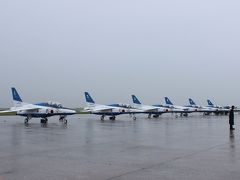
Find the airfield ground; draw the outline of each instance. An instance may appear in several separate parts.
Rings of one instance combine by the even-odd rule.
[[[62,124],[57,118],[49,118],[49,123],[46,125],[41,125],[39,119],[32,119],[27,127],[24,125],[22,117],[12,116],[0,117],[0,180],[96,180],[144,180],[148,179],[175,180],[224,180],[228,179],[235,180],[240,180],[240,116],[236,114],[236,130],[232,132],[229,131],[227,116],[212,116],[192,115],[186,118],[177,118],[165,115],[157,119],[148,119],[140,114],[135,122],[127,116],[119,116],[116,121],[105,120],[104,123],[100,121],[98,116],[90,115],[76,115],[74,116],[69,116],[67,125]]]

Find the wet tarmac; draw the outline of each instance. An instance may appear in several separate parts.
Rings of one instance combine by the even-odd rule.
[[[77,116],[68,116],[69,125],[65,125],[59,122],[57,118],[49,118],[49,122],[47,126],[41,126],[38,119],[34,119],[30,122],[29,126],[25,126],[21,117],[0,117],[0,180],[130,180],[154,180],[158,179],[165,180],[239,180],[240,176],[240,128],[239,123],[240,115],[236,116],[236,130],[232,132],[229,131],[227,116],[211,117],[206,117],[198,115],[186,118],[164,117],[157,119],[148,119],[143,116],[138,117],[137,121],[133,121],[127,116],[119,116],[116,121],[105,120],[104,123],[100,121],[98,116],[90,115],[81,115]]]

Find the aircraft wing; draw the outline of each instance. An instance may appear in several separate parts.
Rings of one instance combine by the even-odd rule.
[[[12,112],[25,111],[29,111],[27,110],[31,111],[40,109],[43,107],[39,106],[30,104],[26,105],[25,105],[21,107],[13,107],[7,110],[1,111],[0,112],[1,113],[8,113]]]
[[[201,109],[199,109],[198,112],[210,112],[208,113],[215,112],[229,112],[229,109],[225,109],[211,108],[203,109],[205,108]]]
[[[95,105],[97,106],[90,107],[86,107],[85,110],[87,112],[100,112],[98,113],[105,112],[113,112],[113,111],[117,112],[121,112],[121,114],[137,113],[140,113],[144,111],[136,108],[131,108],[117,107],[109,105]]]
[[[190,113],[194,111],[185,110],[181,109],[170,108],[172,109],[170,109],[167,111],[165,112],[168,113]]]
[[[96,105],[98,106],[90,107],[85,108],[86,111],[90,111],[91,113],[91,111],[100,112],[112,111],[114,109],[120,109],[117,107],[110,106],[100,105]]]
[[[160,107],[148,106],[143,106],[139,108],[141,110],[147,112],[153,112],[158,110],[159,108]]]

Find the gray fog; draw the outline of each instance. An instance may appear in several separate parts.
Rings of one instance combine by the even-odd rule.
[[[10,87],[16,87],[24,101],[33,103],[49,100],[58,101],[67,106],[74,107],[84,106],[84,91],[89,91],[97,103],[111,103],[116,102],[131,103],[131,94],[136,94],[144,104],[150,104],[163,103],[164,97],[169,96],[176,104],[183,105],[187,104],[187,98],[192,97],[199,104],[205,105],[207,97],[219,105],[226,105],[230,104],[240,105],[239,93],[240,87],[239,83],[240,53],[240,2],[236,0],[170,0],[166,1],[160,0],[45,0],[38,1],[25,0],[1,0],[0,5],[0,74],[1,78],[0,107],[8,107],[12,105]]]

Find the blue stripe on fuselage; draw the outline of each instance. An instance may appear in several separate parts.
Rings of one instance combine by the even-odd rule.
[[[156,105],[152,105],[152,106],[157,107],[165,107],[163,105],[157,104]]]
[[[119,104],[110,104],[106,106],[119,107],[124,107],[119,105]]]
[[[127,114],[126,113],[120,112],[111,112],[99,113],[101,112],[97,113],[93,112],[92,114],[99,115],[111,116],[115,116],[123,114]]]
[[[18,114],[16,115],[27,117],[29,116],[35,118],[45,118],[53,116],[55,116],[60,115],[58,116],[65,115],[63,116],[68,115],[73,115],[76,113],[51,113],[47,114],[43,113],[32,113],[34,114],[28,113],[30,114]]]

